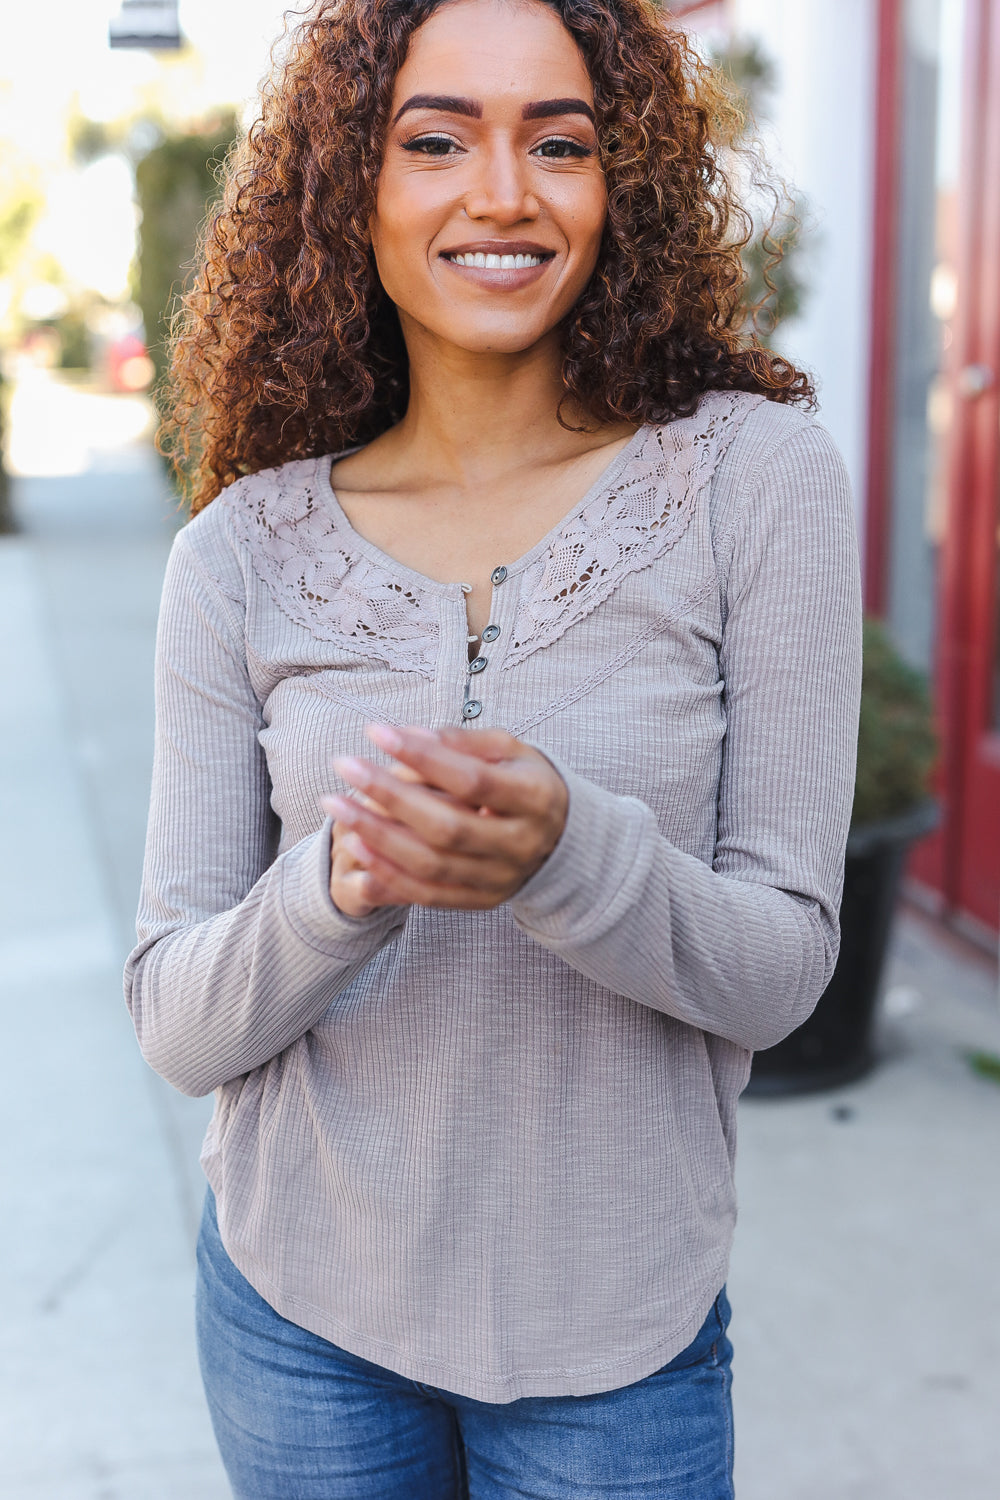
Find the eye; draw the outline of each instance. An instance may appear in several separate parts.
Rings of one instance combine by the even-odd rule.
[[[535,149],[535,154],[541,155],[547,159],[559,160],[570,158],[586,158],[594,155],[594,149],[577,141],[565,138],[551,137],[542,142]]]
[[[438,135],[423,135],[411,139],[403,143],[403,149],[409,152],[424,154],[431,156],[446,156],[456,144],[451,138]]]

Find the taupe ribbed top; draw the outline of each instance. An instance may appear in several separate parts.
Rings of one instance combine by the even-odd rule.
[[[488,1401],[616,1389],[652,1373],[691,1341],[725,1278],[735,1211],[732,1171],[735,1109],[753,1049],[773,1044],[809,1013],[832,971],[854,767],[860,672],[860,609],[854,521],[843,466],[825,430],[796,410],[731,392],[706,396],[695,417],[641,429],[564,521],[522,558],[497,558],[485,669],[470,678],[464,592],[405,568],[354,532],[329,486],[330,459],[299,461],[237,481],[179,533],[167,571],[158,644],[156,756],[144,886],[126,990],[142,1049],[154,1068],[187,1094],[217,1093],[203,1157],[229,1255],[279,1313],[361,1356],[426,1383]],[[553,854],[510,903],[488,913],[397,908],[352,920],[329,898],[329,827],[316,808],[336,754],[378,755],[363,733],[368,721],[436,727],[463,723],[504,727],[544,751],[569,784],[568,824]]]

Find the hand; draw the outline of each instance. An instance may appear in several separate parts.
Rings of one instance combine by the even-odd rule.
[[[367,868],[359,861],[356,851],[361,847],[361,841],[348,825],[335,819],[331,831],[331,868],[330,893],[335,905],[348,916],[361,917],[369,915],[375,908],[371,902],[366,900],[364,895],[367,878]],[[417,773],[400,764],[391,767],[390,773],[398,778],[420,782]],[[378,803],[360,793],[357,802],[362,806],[378,811]],[[321,798],[321,804],[331,802],[332,798]],[[324,812],[332,810],[324,805]]]
[[[541,753],[501,730],[448,729],[435,732],[413,728],[395,730],[373,724],[368,737],[395,758],[397,765],[386,771],[363,759],[345,758],[334,762],[339,775],[365,797],[363,801],[330,796],[320,801],[335,820],[331,894],[338,908],[358,917],[388,904],[467,909],[493,909],[509,899],[544,862],[562,835],[568,808],[568,792],[561,776]]]

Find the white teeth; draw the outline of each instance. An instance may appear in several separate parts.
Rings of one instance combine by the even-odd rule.
[[[495,269],[519,269],[539,265],[543,257],[526,254],[515,255],[477,252],[457,253],[449,257],[458,266]]]

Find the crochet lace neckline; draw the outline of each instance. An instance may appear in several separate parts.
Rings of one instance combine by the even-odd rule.
[[[461,585],[430,580],[384,552],[355,531],[340,506],[329,477],[336,455],[297,461],[237,481],[226,495],[234,522],[273,601],[288,616],[320,639],[335,641],[349,654],[380,661],[387,668],[434,676],[443,600],[461,597]],[[731,440],[748,413],[763,399],[738,392],[716,392],[704,396],[695,414],[663,425],[641,427],[568,514],[521,558],[502,561],[509,579],[523,573],[514,637],[502,663],[506,669],[557,639],[611,595],[629,573],[648,566],[678,541]]]

